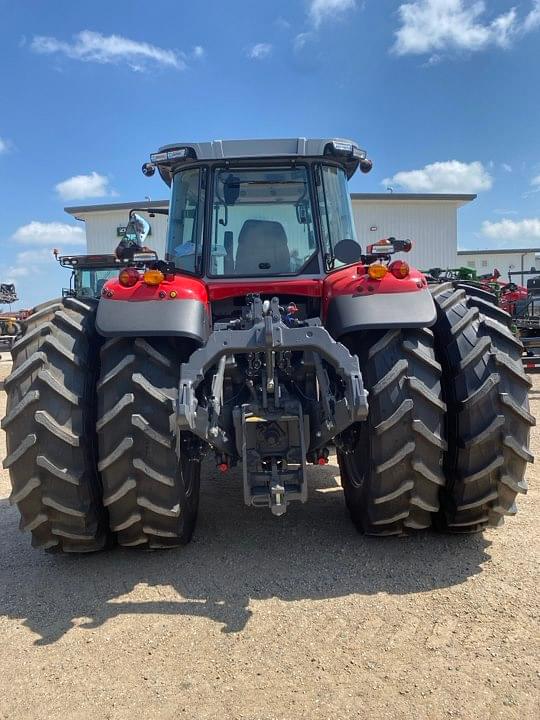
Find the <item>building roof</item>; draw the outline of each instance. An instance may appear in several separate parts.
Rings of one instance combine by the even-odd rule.
[[[95,212],[103,212],[119,210],[120,211],[135,209],[148,210],[162,208],[168,208],[169,204],[169,199],[164,200],[148,201],[136,201],[125,203],[115,203],[77,206],[65,207],[64,209],[68,214],[73,215],[83,214]]]
[[[484,249],[458,250],[457,255],[483,255],[487,254],[491,255],[506,254],[527,254],[531,253],[540,254],[540,248],[530,247],[532,248],[500,248]]]
[[[351,193],[351,200],[369,200],[394,202],[407,201],[423,201],[456,202],[462,205],[477,199],[477,194],[453,194],[431,193],[402,193],[388,192],[386,193]]]
[[[401,201],[452,201],[462,204],[473,201],[477,196],[474,194],[424,194],[402,193],[351,193],[351,200],[382,201],[398,202]],[[167,208],[169,205],[169,199],[164,200],[144,201],[136,201],[125,203],[114,203],[64,207],[64,209],[68,214],[73,215],[83,214],[97,212],[118,211],[130,210],[136,208],[144,210],[150,210],[154,208]]]

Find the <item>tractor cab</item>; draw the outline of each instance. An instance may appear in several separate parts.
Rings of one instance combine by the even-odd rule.
[[[99,298],[106,282],[117,276],[122,264],[115,255],[108,254],[96,255],[60,256],[55,254],[60,265],[72,271],[69,288],[64,288],[62,292],[64,297],[92,298]]]
[[[294,140],[236,141],[167,146],[151,157],[151,162],[142,166],[145,174],[153,174],[156,168],[172,189],[165,260],[180,271],[202,277],[209,283],[225,279],[250,278],[267,279],[321,276],[336,266],[359,259],[361,250],[357,242],[347,182],[359,165],[365,173],[372,167],[364,152],[348,140]]]

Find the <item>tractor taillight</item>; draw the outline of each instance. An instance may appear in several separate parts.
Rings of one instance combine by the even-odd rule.
[[[159,270],[154,269],[146,270],[143,276],[143,280],[146,285],[157,286],[163,282],[165,278],[164,274]]]
[[[122,286],[127,287],[132,287],[138,282],[140,278],[140,274],[137,269],[132,267],[128,267],[121,270],[119,274],[119,282]]]
[[[385,277],[388,271],[388,266],[377,263],[372,263],[368,268],[368,276],[373,280],[380,280]]]
[[[401,260],[396,260],[389,265],[389,269],[392,274],[398,279],[402,279],[408,276],[410,271],[409,264]]]

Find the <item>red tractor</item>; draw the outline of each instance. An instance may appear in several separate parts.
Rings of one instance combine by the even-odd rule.
[[[283,515],[290,503],[308,499],[308,465],[325,465],[331,443],[336,446],[346,503],[357,529],[371,535],[400,535],[429,528],[467,533],[502,524],[504,516],[516,513],[515,495],[526,491],[529,430],[534,421],[528,410],[529,382],[521,366],[521,345],[510,332],[508,315],[495,306],[490,293],[448,282],[429,289],[424,275],[393,254],[408,251],[411,243],[388,238],[363,250],[357,243],[347,182],[358,168],[367,173],[372,164],[354,142],[334,138],[177,143],[161,148],[142,169],[147,176],[158,172],[172,190],[166,251],[160,258],[146,246],[148,226],[142,215],[132,211],[126,234],[117,251],[121,271],[103,285],[99,299],[71,295],[38,307],[13,350],[13,372],[4,383],[9,397],[4,426],[14,500],[35,546],[72,552],[99,550],[112,538],[127,547],[156,548],[176,546],[190,541],[197,517],[201,458],[209,454],[222,474],[242,463],[244,503]]]
[[[518,304],[522,304],[528,300],[528,292],[527,288],[511,282],[501,284],[499,299],[499,305],[502,308],[512,316],[516,315]]]

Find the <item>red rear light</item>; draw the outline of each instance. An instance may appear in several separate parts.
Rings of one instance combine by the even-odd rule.
[[[121,270],[119,274],[119,282],[122,286],[127,287],[132,287],[138,282],[140,278],[140,274],[137,269],[132,267],[128,267]]]
[[[397,279],[402,279],[408,276],[410,271],[409,264],[401,260],[397,260],[392,262],[389,266],[389,270]]]

